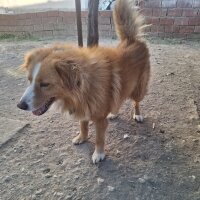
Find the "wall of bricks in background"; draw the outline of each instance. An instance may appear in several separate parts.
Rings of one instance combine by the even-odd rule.
[[[151,26],[146,28],[146,32],[150,35],[162,37],[163,38],[168,37],[175,38],[196,39],[200,39],[200,0],[136,0],[137,5],[141,8],[141,12],[145,17],[147,24],[151,24]],[[24,14],[8,15],[0,15],[0,34],[8,33],[17,35],[24,34],[29,34],[36,37],[65,37],[77,35],[76,21],[76,17],[75,12],[65,11],[46,11],[48,12],[28,13]],[[112,15],[111,11],[99,11],[99,29],[100,37],[116,37],[113,22]],[[83,35],[86,36],[87,32],[87,12],[83,10],[82,15]]]

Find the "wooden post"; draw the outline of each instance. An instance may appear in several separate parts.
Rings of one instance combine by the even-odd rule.
[[[87,46],[93,46],[98,45],[99,40],[98,25],[98,14],[99,0],[89,0],[88,7],[88,29],[87,42]]]
[[[83,47],[83,41],[82,32],[82,28],[81,13],[81,5],[80,0],[75,0],[76,10],[76,15],[77,27],[78,41],[78,45],[81,47]]]

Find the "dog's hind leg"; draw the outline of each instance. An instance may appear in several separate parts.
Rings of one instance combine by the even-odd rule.
[[[80,121],[80,131],[79,135],[78,135],[72,140],[73,144],[80,144],[87,140],[88,138],[88,123],[90,122],[86,121]]]

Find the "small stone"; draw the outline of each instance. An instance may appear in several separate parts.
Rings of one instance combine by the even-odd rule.
[[[174,75],[174,72],[170,72],[170,73],[165,74],[168,76],[170,75]]]
[[[73,196],[71,195],[67,195],[65,198],[65,200],[71,200]]]
[[[51,178],[53,176],[50,174],[46,174],[45,177],[47,178]]]
[[[138,181],[141,183],[145,183],[147,181],[143,178],[138,178]]]
[[[46,174],[50,172],[50,168],[47,168],[43,170],[43,173]]]
[[[21,167],[21,172],[24,172],[25,170],[24,166],[22,169]]]
[[[124,134],[124,139],[130,138],[129,137],[129,135],[128,134]]]
[[[198,143],[199,141],[199,139],[194,139],[192,140],[194,143]]]
[[[119,154],[120,154],[120,151],[118,149],[116,153]]]
[[[106,186],[108,187],[108,191],[112,191],[110,192],[114,191],[115,188],[111,186]]]
[[[155,129],[155,123],[153,123],[152,126],[153,129]]]
[[[41,189],[37,190],[35,194],[38,195],[40,195],[44,192],[42,191],[44,190]]]
[[[53,193],[57,196],[63,196],[63,193],[59,192],[58,192]]]
[[[78,180],[76,179],[79,179],[79,175],[75,175],[74,178],[74,179]]]
[[[160,128],[160,133],[165,133],[165,130],[161,129]]]
[[[4,180],[4,182],[9,182],[13,179],[11,177],[7,176],[6,176]]]
[[[104,182],[104,179],[100,178],[97,178],[97,182],[99,185]]]
[[[188,177],[190,178],[194,181],[196,178],[196,176],[192,175]]]

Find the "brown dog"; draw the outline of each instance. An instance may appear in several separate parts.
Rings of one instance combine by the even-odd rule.
[[[146,92],[150,73],[150,66],[148,49],[145,43],[139,36],[140,30],[143,26],[143,22],[142,18],[129,0],[117,0],[114,12],[114,18],[116,30],[121,41],[117,48],[100,47],[86,48],[80,48],[68,45],[56,45],[52,47],[33,50],[26,56],[23,66],[28,72],[28,78],[30,82],[30,86],[26,90],[17,106],[21,109],[31,111],[36,115],[41,115],[46,112],[52,104],[57,104],[61,108],[63,112],[67,112],[80,121],[80,134],[72,140],[74,144],[79,144],[87,140],[88,136],[88,123],[90,119],[95,123],[96,133],[96,142],[95,151],[92,158],[94,164],[105,158],[104,149],[105,132],[108,124],[106,116],[110,113],[117,113],[123,101],[129,98],[133,100],[135,109],[134,117],[137,122],[144,120],[140,114],[139,103],[143,98]]]

